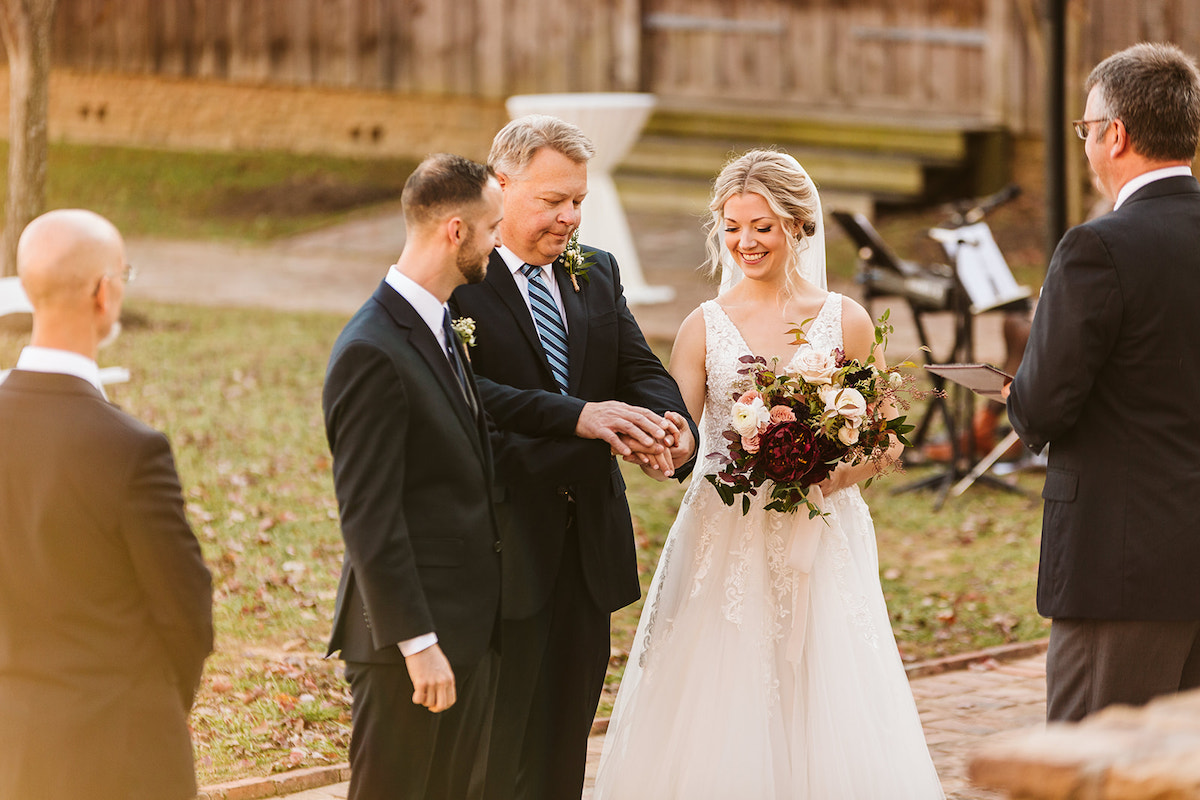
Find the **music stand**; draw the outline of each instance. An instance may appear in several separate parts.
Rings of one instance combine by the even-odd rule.
[[[832,215],[857,247],[865,302],[877,296],[901,296],[909,305],[926,364],[974,362],[973,314],[1026,302],[1030,291],[1018,286],[984,222],[952,229],[935,229],[929,234],[940,242],[956,264],[953,271],[943,267],[945,273],[897,257],[865,216],[836,210]],[[961,484],[973,471],[966,466],[976,461],[974,435],[962,436],[959,431],[972,431],[974,405],[972,393],[955,385],[947,392],[945,378],[930,373],[934,393],[911,439],[914,450],[922,446],[934,422],[940,417],[949,438],[950,459],[940,471],[892,490],[897,493],[929,488],[937,489],[934,510],[941,508],[952,487],[961,486],[956,496],[967,488]],[[932,311],[951,311],[955,320],[953,342],[944,359],[935,356],[922,316]],[[969,482],[982,480],[1010,491],[1023,491],[990,475],[974,475]]]

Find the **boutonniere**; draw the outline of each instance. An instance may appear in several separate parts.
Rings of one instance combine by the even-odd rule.
[[[564,266],[571,279],[572,286],[577,294],[580,290],[577,278],[581,278],[586,284],[589,280],[588,270],[592,263],[589,259],[595,251],[582,252],[579,242],[578,228],[572,234],[567,246],[562,256]]]
[[[465,348],[467,349],[469,358],[469,349],[474,347],[476,344],[475,332],[476,328],[476,322],[472,317],[456,317],[451,323],[451,327]]]

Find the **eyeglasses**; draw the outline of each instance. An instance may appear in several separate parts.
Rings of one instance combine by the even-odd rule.
[[[1071,124],[1078,137],[1082,140],[1087,140],[1089,132],[1089,126],[1097,124],[1103,123],[1105,127],[1112,122],[1111,117],[1091,120],[1074,120]],[[1099,130],[1103,131],[1104,127]]]
[[[137,269],[133,266],[129,264],[125,264],[118,274],[124,284],[132,283],[136,278],[138,274]],[[98,295],[101,285],[105,279],[111,277],[111,273],[104,273],[98,280],[93,291],[93,298]]]

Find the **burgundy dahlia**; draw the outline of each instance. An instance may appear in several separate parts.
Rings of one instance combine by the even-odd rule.
[[[832,469],[832,465],[825,463],[830,457],[822,446],[821,437],[801,421],[772,424],[760,437],[759,462],[768,478],[778,483],[798,482],[807,485],[819,482],[825,478]]]

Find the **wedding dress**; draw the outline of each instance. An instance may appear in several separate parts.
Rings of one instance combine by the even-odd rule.
[[[802,515],[765,511],[762,490],[744,517],[740,501],[727,508],[704,476],[720,468],[708,455],[722,449],[733,393],[748,386],[737,359],[750,352],[737,329],[716,300],[702,304],[706,335],[707,392],[697,468],[663,550],[647,599],[610,723],[593,796],[597,800],[929,800],[943,797],[893,635],[879,580],[874,527],[857,485],[824,497],[825,519],[809,579],[806,634],[795,662],[787,658],[799,581],[785,555],[790,533]],[[831,292],[807,334],[812,346],[830,351],[842,345],[841,297]]]

